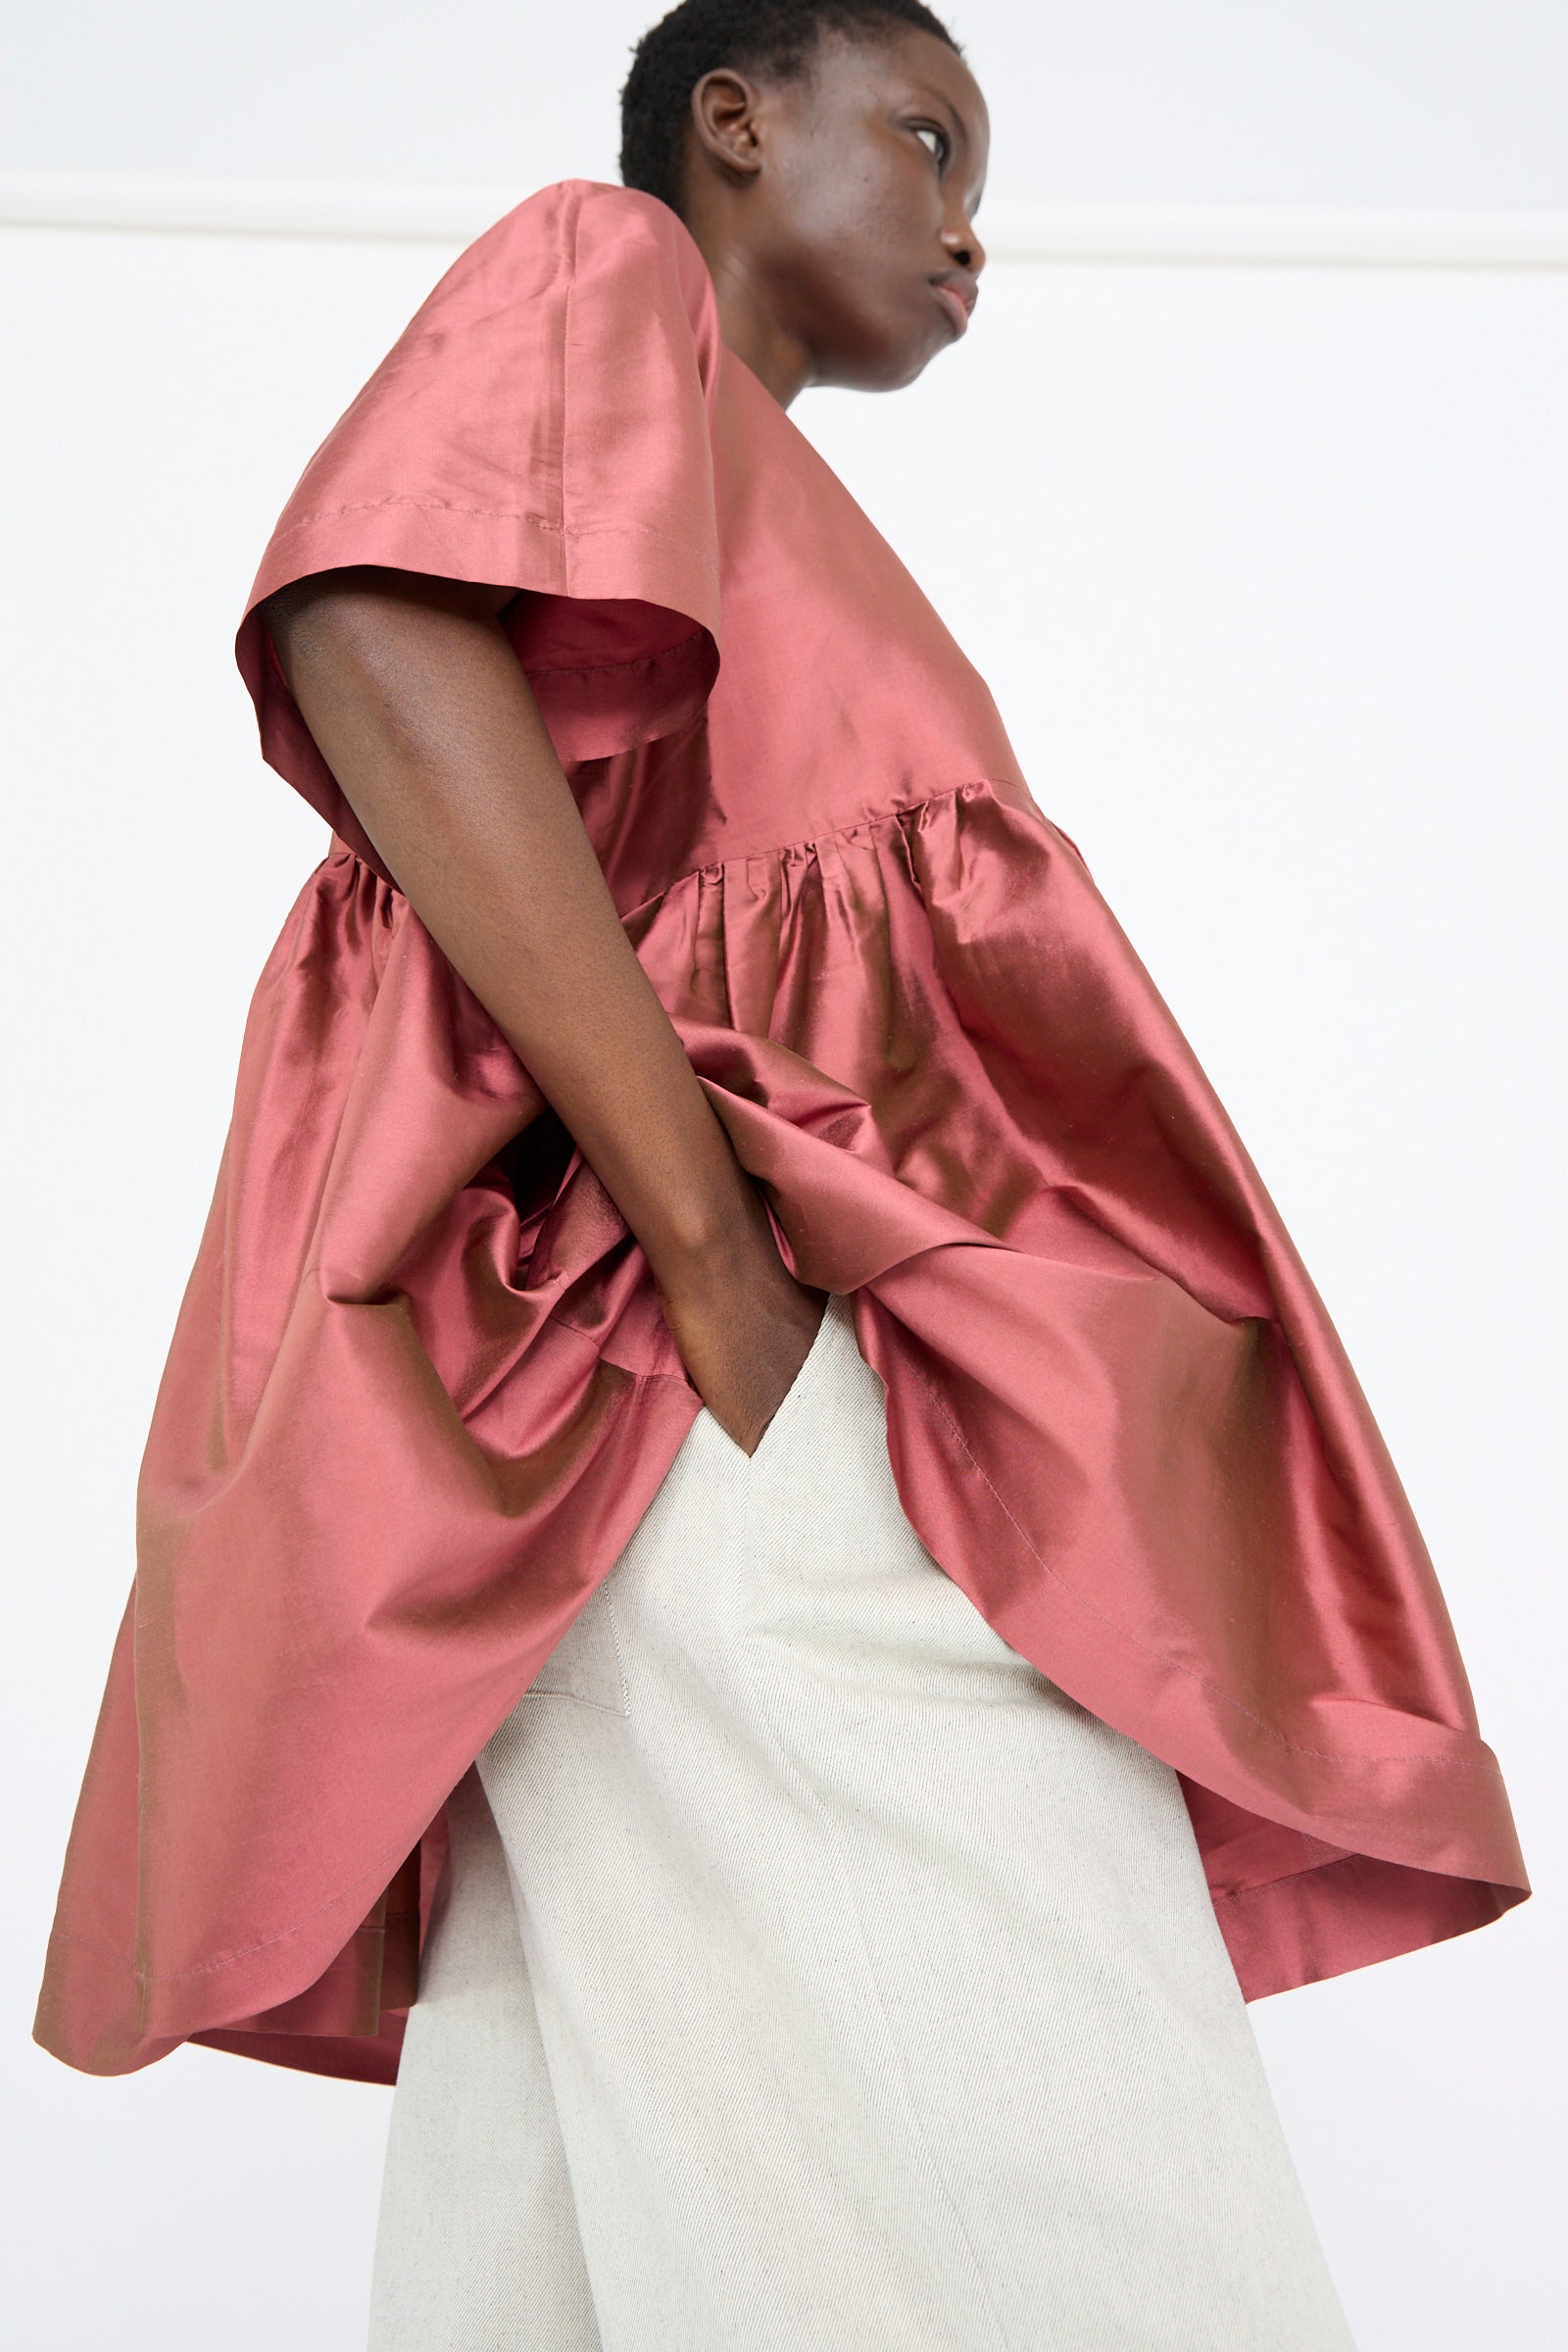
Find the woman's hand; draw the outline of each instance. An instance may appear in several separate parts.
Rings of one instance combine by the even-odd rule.
[[[752,1207],[722,1245],[711,1246],[677,1272],[657,1272],[662,1304],[686,1369],[710,1414],[747,1455],[754,1454],[768,1425],[795,1382],[820,1326],[827,1296],[797,1281],[782,1262],[762,1201],[748,1184]]]

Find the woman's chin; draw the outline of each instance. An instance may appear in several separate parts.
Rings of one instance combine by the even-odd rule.
[[[930,363],[953,339],[942,330],[939,321],[937,330],[883,339],[833,355],[813,379],[820,385],[873,392],[890,392],[904,389],[916,380]]]

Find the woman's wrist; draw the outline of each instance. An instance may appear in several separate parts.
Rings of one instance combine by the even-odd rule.
[[[659,1222],[659,1230],[640,1236],[660,1289],[667,1296],[719,1295],[757,1279],[760,1265],[781,1264],[765,1205],[749,1177],[734,1159],[726,1141],[723,1148],[730,1163],[722,1182],[698,1194],[688,1193],[675,1212]]]

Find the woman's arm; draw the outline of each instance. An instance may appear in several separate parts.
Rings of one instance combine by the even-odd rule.
[[[625,934],[531,691],[497,618],[511,592],[370,567],[318,574],[278,593],[264,612],[286,679],[318,746],[399,888],[517,1054],[616,1203],[649,1258],[684,1363],[710,1412],[750,1454],[805,1358],[820,1315],[820,1295],[797,1283],[782,1264],[761,1200],[744,1172]]]

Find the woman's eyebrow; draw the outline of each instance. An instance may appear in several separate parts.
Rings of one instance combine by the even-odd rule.
[[[962,128],[962,122],[953,102],[948,96],[934,85],[912,79],[906,87],[914,100],[930,102],[945,113]]]

